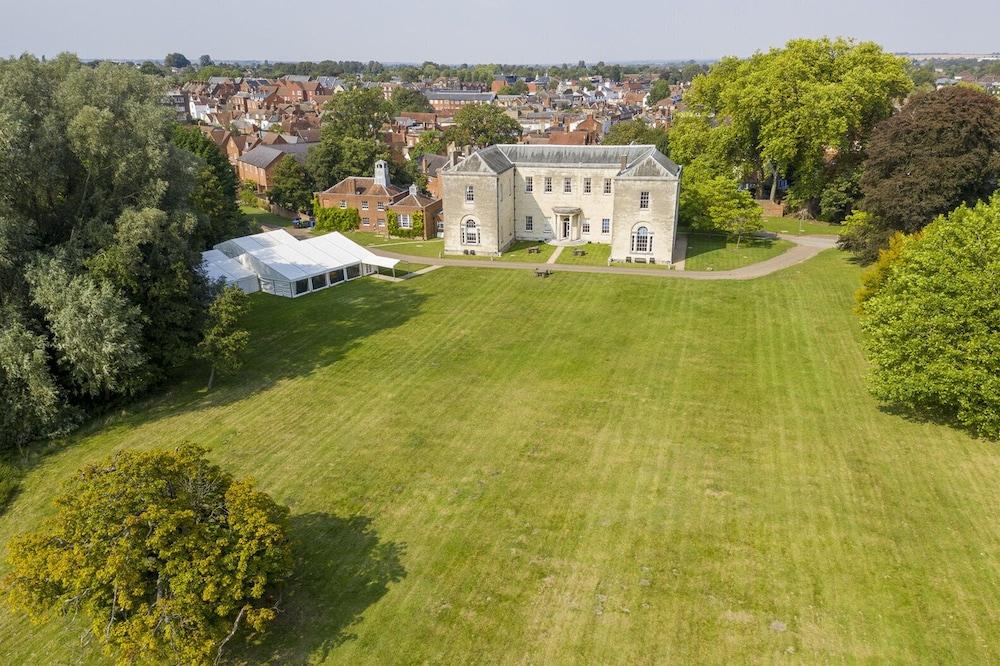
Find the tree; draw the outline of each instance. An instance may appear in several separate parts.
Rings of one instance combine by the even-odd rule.
[[[390,152],[383,142],[373,139],[348,138],[343,139],[340,145],[341,152],[340,161],[338,167],[342,178],[354,175],[368,175],[373,173],[375,162],[381,160],[390,161]]]
[[[425,130],[419,137],[409,152],[411,159],[415,160],[422,155],[429,154],[444,154],[447,148],[444,138],[444,134],[437,130]]]
[[[655,145],[658,150],[665,155],[669,155],[670,150],[668,132],[662,128],[652,128],[642,120],[637,118],[632,120],[614,124],[603,138],[602,145],[627,145],[634,144],[641,145],[650,144]]]
[[[739,189],[739,185],[734,179],[716,175],[705,169],[696,161],[684,169],[680,199],[680,219],[693,229],[707,231],[721,231],[737,237],[737,242],[746,234],[759,230],[762,224],[762,210],[746,190]]]
[[[894,230],[911,233],[922,228],[937,216],[949,212],[963,203],[971,205],[987,197],[996,189],[1000,175],[1000,102],[984,92],[962,87],[950,87],[935,92],[914,94],[900,112],[877,126],[872,134],[860,184],[863,195],[861,207],[871,214],[870,222],[882,227],[885,231],[869,235],[874,242],[883,243]],[[850,248],[870,258],[881,245],[869,249],[856,242]]]
[[[271,202],[285,209],[299,212],[308,210],[312,200],[312,194],[311,179],[303,166],[295,158],[286,155],[279,162],[274,171],[269,192],[269,198]]]
[[[249,230],[248,221],[236,202],[237,194],[237,181],[235,173],[227,158],[213,141],[195,127],[174,126],[173,135],[174,144],[192,153],[205,162],[205,168],[198,170],[195,188],[191,195],[193,207],[204,218],[201,247],[210,247],[222,240],[241,235]]]
[[[527,83],[522,79],[518,79],[512,84],[503,86],[497,93],[501,95],[525,95],[528,91]]]
[[[390,102],[396,115],[406,112],[420,112],[433,113],[434,109],[425,95],[419,91],[401,86],[394,89]]]
[[[895,237],[866,276],[858,306],[866,349],[871,363],[870,388],[878,399],[937,417],[952,419],[988,437],[1000,436],[1000,247],[1000,194],[971,208],[963,205],[947,216],[939,217],[916,235]]]
[[[223,289],[210,305],[204,335],[198,346],[198,356],[209,363],[211,367],[207,390],[211,390],[216,372],[229,373],[238,370],[242,363],[241,356],[249,341],[249,333],[240,327],[249,307],[249,299],[246,293],[234,286],[228,286]]]
[[[199,67],[206,67],[214,64],[212,59],[210,55],[205,54],[199,57]]]
[[[693,113],[703,118],[711,130],[707,133],[696,123],[678,124],[671,132],[673,142],[690,143],[682,134],[693,130],[705,144],[703,149],[724,160],[725,173],[756,184],[759,196],[764,196],[769,183],[771,200],[775,199],[780,176],[789,178],[795,198],[814,211],[828,181],[860,163],[871,128],[893,112],[894,104],[903,99],[912,87],[903,59],[886,53],[875,43],[825,39],[793,39],[783,48],[756,54],[748,59],[725,58],[713,65],[707,75],[696,77],[685,99]]]
[[[55,502],[56,513],[36,531],[14,537],[9,547],[9,572],[5,581],[7,604],[38,621],[56,614],[80,614],[89,621],[91,633],[119,663],[173,663],[208,664],[217,660],[227,642],[243,627],[259,633],[276,617],[275,588],[291,574],[291,554],[286,532],[287,508],[277,504],[248,480],[236,480],[206,459],[204,450],[186,444],[174,451],[122,451],[71,476]]]
[[[323,123],[323,132],[337,138],[378,139],[382,126],[391,119],[392,106],[384,99],[380,88],[355,88],[333,96],[326,108],[326,113]]]
[[[151,61],[146,61],[142,63],[139,69],[140,72],[147,75],[157,76],[161,76],[163,73],[159,66]]]
[[[28,56],[0,62],[0,212],[0,321],[11,328],[0,347],[0,414],[24,416],[4,423],[0,444],[19,446],[42,436],[63,432],[92,413],[112,407],[164,378],[188,361],[200,337],[207,298],[206,285],[198,271],[204,222],[192,199],[204,163],[172,142],[171,114],[161,103],[164,82],[129,66],[104,63],[86,66],[65,54],[45,63]]]
[[[191,64],[187,57],[180,53],[168,53],[164,59],[164,65],[169,68],[183,69],[191,65]]]
[[[72,390],[87,397],[105,397],[115,394],[132,395],[144,382],[143,371],[145,359],[142,353],[139,319],[141,310],[133,305],[107,281],[98,282],[91,276],[86,274],[71,276],[63,263],[53,258],[31,268],[27,275],[31,288],[33,303],[42,311],[52,337],[53,354],[58,365],[67,373]]]
[[[454,116],[454,125],[447,129],[445,134],[447,141],[453,141],[458,145],[470,145],[482,148],[490,145],[516,143],[520,138],[522,131],[520,124],[497,106],[475,104],[462,107]]]
[[[649,93],[648,104],[652,105],[659,101],[671,97],[670,85],[667,81],[660,79],[652,83]]]

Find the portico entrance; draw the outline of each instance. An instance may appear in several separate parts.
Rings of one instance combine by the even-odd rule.
[[[557,222],[555,226],[556,239],[562,241],[573,241],[580,240],[581,224],[581,209],[577,207],[557,207],[552,210],[555,214]]]

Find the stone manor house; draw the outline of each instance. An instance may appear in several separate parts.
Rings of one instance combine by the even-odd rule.
[[[611,261],[654,263],[671,263],[675,241],[681,168],[651,145],[608,146],[520,145],[494,145],[478,151],[458,163],[440,170],[443,188],[445,253],[498,255],[518,240],[537,240],[569,245],[591,242],[611,245]]]

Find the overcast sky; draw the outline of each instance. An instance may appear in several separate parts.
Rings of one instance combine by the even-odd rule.
[[[461,63],[466,62],[545,63],[716,58],[723,55],[744,55],[778,45],[795,36],[847,36],[876,41],[892,52],[1000,52],[1000,0],[724,0],[656,0],[547,2],[543,0],[439,0],[430,2],[315,0],[239,0],[0,0],[0,56],[27,52],[49,56],[69,50],[85,58],[161,58],[169,51],[180,51],[194,61],[201,53],[223,59],[341,60]]]

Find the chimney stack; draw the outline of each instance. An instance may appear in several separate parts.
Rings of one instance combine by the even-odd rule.
[[[418,188],[416,184],[411,184],[409,188],[409,194],[415,197],[418,195]]]

